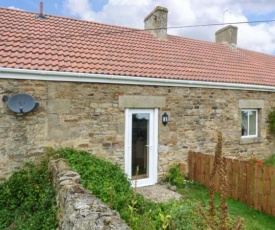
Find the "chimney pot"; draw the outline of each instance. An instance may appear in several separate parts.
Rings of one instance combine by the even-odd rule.
[[[215,38],[216,42],[221,43],[228,44],[228,45],[236,47],[237,45],[237,35],[238,27],[230,25],[218,30],[215,34]]]
[[[168,9],[164,7],[157,6],[144,20],[144,22],[145,30],[149,30],[155,37],[159,38],[163,38],[163,39],[167,38],[167,21]]]

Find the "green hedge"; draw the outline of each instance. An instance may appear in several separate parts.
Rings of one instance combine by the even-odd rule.
[[[50,229],[48,230],[56,229],[57,225],[56,216],[56,206],[55,195],[52,188],[47,167],[47,161],[43,161],[40,165],[26,164],[24,168],[14,174],[6,181],[0,185],[0,229],[20,229],[25,230]]]

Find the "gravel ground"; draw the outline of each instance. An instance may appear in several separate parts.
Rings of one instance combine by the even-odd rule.
[[[142,195],[146,198],[151,200],[156,203],[163,202],[167,202],[173,199],[174,200],[180,200],[182,197],[183,196],[178,193],[174,192],[168,189],[163,185],[156,184],[151,186],[141,187],[137,188],[137,192]]]

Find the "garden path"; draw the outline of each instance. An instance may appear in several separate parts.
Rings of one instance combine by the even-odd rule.
[[[169,190],[165,185],[161,185],[158,184],[154,185],[142,187],[137,188],[137,192],[146,198],[156,203],[165,202],[167,202],[171,200],[179,200],[183,197],[179,193]]]

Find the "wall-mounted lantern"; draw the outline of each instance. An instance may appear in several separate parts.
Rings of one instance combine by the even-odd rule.
[[[6,103],[10,110],[14,112],[19,116],[31,111],[32,110],[36,107],[40,105],[39,104],[31,95],[20,93],[22,94],[16,94],[9,97],[5,95],[4,97],[3,95],[2,101]]]
[[[167,125],[168,121],[168,114],[165,112],[162,116],[162,123],[165,127]]]

